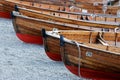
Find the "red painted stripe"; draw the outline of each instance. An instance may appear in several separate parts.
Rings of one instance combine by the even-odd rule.
[[[61,56],[62,55],[54,53],[46,52],[47,56],[52,60],[57,61],[62,61]]]
[[[0,17],[5,18],[11,18],[10,12],[0,12]]]
[[[16,34],[18,38],[24,42],[28,43],[37,44],[41,44],[42,46],[43,42],[42,36],[36,36],[25,34],[18,33]]]
[[[94,80],[120,80],[120,74],[119,73],[117,74],[106,72],[97,71],[85,68],[81,68],[80,71],[81,76],[85,78],[88,78]],[[68,70],[74,74],[78,76],[78,68],[73,66],[65,65]]]

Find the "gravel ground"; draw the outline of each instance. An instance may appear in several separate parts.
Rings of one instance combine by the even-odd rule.
[[[6,19],[0,18],[0,47],[1,45],[0,52],[0,80],[86,80],[82,78],[79,78],[71,73],[65,68],[63,63],[61,62],[56,62],[51,60],[47,57],[43,48],[43,46],[31,44],[28,44],[21,41],[16,37],[11,20],[10,19]]]

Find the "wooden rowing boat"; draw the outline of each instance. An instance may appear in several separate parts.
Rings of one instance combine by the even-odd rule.
[[[91,20],[96,21],[111,22],[120,22],[120,18],[118,16],[110,15],[97,14],[83,13],[79,13],[71,12],[67,11],[67,12],[65,11],[61,11],[49,9],[41,8],[37,9],[39,8],[29,7],[25,8],[27,9],[21,7],[15,6],[15,10],[20,12],[25,15],[34,17],[36,16],[34,15],[36,14],[34,13],[39,14],[39,12],[41,16],[41,12],[43,14],[51,15],[63,17],[71,19],[78,19],[79,20],[80,19],[82,20],[86,20],[93,21]],[[31,13],[32,11],[34,14],[33,16],[33,14],[31,15],[30,15]],[[36,17],[39,18],[37,15]],[[27,14],[28,13],[30,14]]]
[[[13,10],[14,6],[17,5],[24,7],[28,6],[31,7],[31,6],[34,7],[38,8],[43,7],[48,9],[52,8],[53,10],[54,8],[60,10],[64,10],[68,11],[69,9],[69,11],[80,12],[85,12],[83,11],[90,13],[102,13],[103,15],[104,11],[102,10],[103,8],[103,6],[94,6],[86,4],[81,5],[83,4],[78,5],[80,7],[76,7],[77,5],[77,4],[73,5],[67,5],[69,6],[64,5],[60,6],[53,4],[55,5],[49,4],[43,4],[42,2],[36,3],[34,1],[32,2],[33,3],[24,1],[16,0],[6,0],[4,4],[3,4],[6,10],[10,11]],[[117,6],[107,6],[106,14],[111,14],[116,15],[118,10],[119,10],[119,7]]]
[[[55,61],[61,61],[61,55],[60,55],[60,45],[59,44],[60,42],[59,42],[58,38],[55,38],[54,36],[51,35],[54,35],[54,31],[52,32],[52,31],[49,32],[49,31],[47,32],[43,30],[42,33],[44,36],[43,36],[43,41],[44,41],[44,49],[45,49],[45,51],[49,58]],[[67,34],[67,31],[61,31],[58,33],[59,35],[64,35],[65,32]],[[71,35],[69,36],[70,33],[68,33],[68,35],[65,35],[65,37],[69,38]],[[68,32],[70,32],[69,29]],[[86,35],[88,35],[87,33]],[[73,34],[74,37],[74,34]],[[76,37],[77,38],[77,36]],[[96,30],[95,30],[96,31]],[[57,32],[58,32],[58,31]],[[112,32],[111,32],[112,33]],[[53,33],[53,34],[52,33]],[[47,37],[46,37],[47,36]],[[85,37],[86,37],[86,36]]]
[[[61,36],[60,41],[61,39],[61,52],[63,61],[68,70],[69,70],[74,74],[80,77],[80,76],[88,78],[96,79],[109,80],[119,80],[120,78],[120,44],[120,33],[103,32],[99,33],[101,32],[76,32],[74,31],[73,33],[71,32],[70,31],[69,40],[66,39]],[[66,33],[69,34],[69,32]],[[82,40],[79,40],[80,38]],[[100,44],[102,43],[103,45]],[[71,38],[70,36],[71,34]],[[97,43],[96,41],[97,39]],[[76,36],[78,37],[75,37]],[[87,37],[84,37],[85,36]],[[79,39],[78,38],[79,36]]]
[[[21,13],[13,11],[12,16],[13,25],[17,36],[19,39],[25,42],[29,43],[42,44],[42,42],[41,29],[44,28],[48,30],[52,30],[53,28],[57,28],[61,30],[68,30],[70,29],[75,30],[79,29],[80,30],[89,30],[87,31],[92,30],[99,30],[100,32],[101,28],[97,28],[85,27],[84,29],[84,26],[79,26],[79,27],[76,25],[66,24],[58,22],[51,21],[39,19],[26,16],[22,15],[19,14]]]
[[[74,30],[74,31],[69,30],[65,31],[66,30],[54,31],[49,31],[45,32],[44,28],[43,31],[44,43],[49,44],[44,48],[48,50],[48,51],[52,50],[51,51],[55,52],[55,54],[50,54],[48,53],[49,56],[54,59],[56,58],[60,58],[61,56],[62,54],[62,59],[64,63],[68,70],[69,70],[74,74],[80,77],[82,76],[83,77],[98,80],[102,79],[103,80],[119,80],[120,78],[120,60],[119,62],[120,56],[120,47],[119,49],[120,43],[120,33],[110,32],[105,32],[87,31],[78,31]],[[62,36],[60,38],[60,35],[64,35]],[[61,45],[61,48],[58,46]],[[64,36],[65,38],[62,37]],[[61,55],[60,54],[61,52]]]
[[[119,22],[115,22],[109,21],[105,22],[107,21],[98,21],[88,20],[84,20],[80,18],[82,16],[80,15],[74,16],[78,18],[74,18],[72,17],[71,19],[71,15],[72,16],[75,14],[70,15],[69,13],[69,18],[67,13],[67,16],[61,15],[59,16],[57,13],[56,15],[53,13],[54,14],[48,13],[45,14],[45,13],[38,12],[40,11],[30,9],[24,8],[19,7],[19,9],[16,9],[22,14],[28,16],[37,18],[47,20],[57,21],[60,22],[72,24],[83,26],[88,26],[100,28],[115,28],[119,27]]]
[[[89,14],[90,13],[103,13],[103,10],[102,12],[100,11],[98,11],[102,9],[101,8],[99,9],[99,7],[97,8],[96,6],[91,8],[89,7],[85,7],[90,5],[85,5],[85,4],[80,7],[82,8],[78,8],[73,6],[70,7],[69,5],[69,7],[64,5],[65,6],[61,6],[49,4],[50,5],[46,4],[41,3],[43,2],[37,3],[35,3],[35,1],[31,3],[31,2],[22,1],[18,0],[5,0],[4,3],[2,3],[4,10],[7,14],[8,15],[10,16],[10,12],[14,10],[14,6],[17,5],[21,7],[25,7],[31,9],[37,10],[41,9],[39,10],[44,11],[45,9],[45,13],[47,11],[48,12],[52,12],[61,11],[62,13],[67,12],[82,13],[80,12],[86,13],[86,10]],[[114,19],[110,17],[110,19],[108,18],[106,19],[105,15],[102,19],[100,16],[96,16],[95,18],[94,14],[93,15],[95,20],[106,20],[104,21],[110,20],[115,21],[119,21],[119,18],[116,19],[115,17]],[[117,7],[113,6],[113,10],[111,10],[111,7],[107,9],[109,10],[105,12],[107,13],[111,13],[116,14],[118,10]],[[95,10],[97,11],[92,11]],[[64,13],[63,15],[65,15]]]
[[[23,0],[25,1],[32,2],[41,3],[48,4],[61,5],[71,5],[72,3],[77,4],[84,4],[95,5],[95,3],[97,7],[98,6],[100,5],[100,6],[106,3],[108,5],[113,5],[119,1],[117,0],[108,0],[110,1],[104,0],[39,0],[41,1],[37,0]]]

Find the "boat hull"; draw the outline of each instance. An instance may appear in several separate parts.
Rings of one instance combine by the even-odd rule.
[[[60,51],[60,44],[59,46],[60,42],[58,38],[55,38],[48,35],[45,34],[47,33],[43,34],[44,35],[48,36],[47,37],[43,37],[44,47],[46,54],[51,60],[56,61],[62,61]],[[43,31],[43,30],[42,29],[42,31]]]
[[[65,35],[61,36],[60,37],[61,54],[62,60],[69,71],[76,75],[80,77],[81,76],[85,78],[95,79],[99,80],[100,79],[105,80],[103,79],[114,80],[119,80],[120,78],[120,60],[119,62],[120,56],[120,48],[116,46],[120,45],[119,40],[120,42],[120,35],[119,33],[105,32],[103,34],[101,40],[108,41],[109,44],[111,44],[110,46],[105,44],[104,45],[98,44],[100,38],[98,38],[98,35],[101,35],[97,32],[93,32],[91,36],[86,36],[90,33],[89,32],[81,31],[79,34],[76,30],[76,32],[71,32],[67,34],[71,34],[71,39],[69,35],[69,38],[64,38]],[[117,40],[117,45],[115,46],[116,43],[115,44],[114,40]],[[113,41],[113,44],[109,42]],[[97,40],[97,44],[96,42]]]
[[[47,56],[52,60],[57,61],[62,61],[61,56],[62,55],[54,53],[46,52]]]
[[[29,35],[29,34],[16,33],[17,37],[22,41],[27,43],[38,44],[43,44],[42,36]]]
[[[0,11],[0,17],[2,18],[6,18],[10,19],[11,17],[10,12],[8,12]]]
[[[120,79],[119,66],[119,61],[117,64],[116,62],[118,58],[118,56],[116,60],[114,59],[115,57],[114,55],[114,58],[110,58],[113,60],[111,62],[108,56],[105,60],[106,55],[103,54],[105,53],[98,51],[99,53],[96,54],[98,55],[94,54],[97,51],[93,51],[92,58],[90,59],[91,58],[87,57],[88,56],[91,56],[91,54],[86,53],[83,52],[87,50],[90,51],[89,48],[85,49],[81,47],[82,58],[78,58],[80,57],[77,55],[80,55],[76,53],[75,49],[73,50],[69,50],[72,49],[73,49],[73,45],[69,46],[69,49],[68,47],[67,49],[68,46],[66,45],[65,45],[66,47],[62,50],[61,54],[62,52],[62,59],[67,69],[72,73],[80,77],[81,77],[98,80],[118,80]],[[74,51],[73,53],[75,54],[69,53],[73,51]],[[94,58],[93,56],[98,56]],[[86,57],[86,54],[88,55],[87,56]],[[103,56],[103,57],[101,56],[102,54]],[[108,53],[107,56],[109,55]],[[77,56],[79,57],[74,57]]]
[[[10,12],[5,10],[4,6],[0,3],[0,17],[3,18],[11,18]]]
[[[94,80],[119,80],[120,79],[119,75],[120,77],[120,74],[116,74],[108,72],[109,73],[105,72],[97,71],[85,68],[81,68],[80,71],[78,71],[78,67],[71,66],[69,65],[65,65],[66,68],[72,73],[78,76],[91,79]],[[80,72],[80,76],[79,73],[77,72]]]

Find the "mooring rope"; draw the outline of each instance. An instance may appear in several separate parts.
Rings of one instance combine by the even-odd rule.
[[[81,77],[80,69],[81,67],[81,60],[80,62],[81,57],[81,53],[80,44],[78,42],[74,41],[73,41],[77,46],[79,55],[78,58],[79,58],[78,65],[78,76]]]

